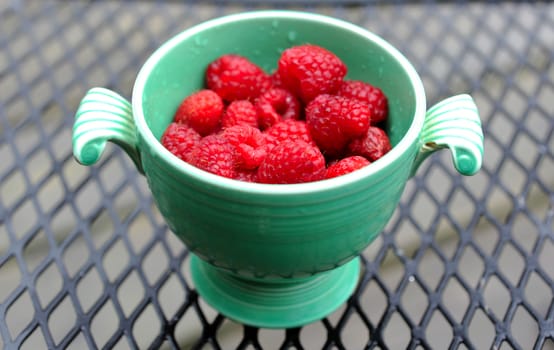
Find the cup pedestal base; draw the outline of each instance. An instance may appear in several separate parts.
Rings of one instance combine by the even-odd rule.
[[[322,272],[310,277],[275,280],[244,278],[219,269],[207,263],[193,255],[191,261],[191,270],[192,278],[200,296],[209,304],[228,318],[248,325],[265,328],[289,328],[301,326],[323,318],[338,308],[341,304],[347,300],[354,290],[359,280],[360,266],[359,258],[354,259],[344,265],[330,271]]]

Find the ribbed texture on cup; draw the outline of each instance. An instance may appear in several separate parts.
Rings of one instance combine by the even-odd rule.
[[[245,276],[262,277],[266,276],[297,277],[331,269],[348,261],[367,246],[382,230],[396,207],[409,175],[414,153],[403,154],[381,170],[366,177],[338,186],[331,181],[319,190],[300,194],[280,193],[280,185],[267,186],[271,191],[245,191],[243,187],[221,186],[210,184],[190,175],[184,167],[178,167],[147,152],[143,152],[143,164],[149,184],[157,204],[168,225],[185,243],[192,252],[216,266],[231,270]]]

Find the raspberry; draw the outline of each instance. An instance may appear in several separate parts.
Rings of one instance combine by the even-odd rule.
[[[340,58],[323,47],[306,44],[289,48],[282,53],[272,74],[267,74],[248,58],[234,54],[223,55],[211,62],[205,72],[205,88],[185,98],[175,112],[174,119],[162,136],[161,142],[173,154],[196,167],[218,175],[243,181],[267,183],[296,183],[316,181],[349,173],[367,165],[381,157],[392,148],[386,132],[374,125],[386,120],[388,113],[388,97],[377,87],[359,80],[344,80],[348,69]]]
[[[281,88],[285,89],[278,69],[270,76],[272,82],[272,86],[275,88]]]
[[[306,104],[320,94],[334,94],[338,90],[347,71],[346,65],[335,55],[331,52],[321,47],[307,44],[293,47],[288,49],[283,52],[278,62],[278,76],[284,87],[298,97]]]
[[[282,184],[286,184],[308,182],[322,180],[325,176],[326,171],[325,166],[325,160],[318,148],[303,141],[285,141],[272,149],[262,163],[258,169],[258,181],[262,183]]]
[[[244,124],[249,125],[253,127],[258,127],[257,115],[256,109],[250,101],[246,100],[237,100],[230,103],[225,110],[222,117],[221,122],[223,128],[231,127],[231,126]]]
[[[315,142],[313,140],[306,124],[304,121],[292,119],[286,119],[275,124],[264,132],[266,139],[266,143],[268,150],[287,140],[291,140],[293,141],[300,140],[315,146]]]
[[[214,90],[222,99],[227,101],[242,100],[248,99],[253,100],[261,93],[271,87],[272,83],[271,78],[259,67],[246,58],[238,55],[228,54],[220,57],[208,65],[206,73],[206,81],[208,88]]]
[[[327,169],[326,178],[332,178],[340,176],[354,171],[366,166],[371,163],[365,158],[360,156],[351,156],[342,159],[331,165]]]
[[[266,156],[265,139],[262,133],[258,129],[248,125],[238,125],[225,129],[224,129],[221,135],[228,140],[230,144],[234,147],[236,155],[236,164],[238,168],[249,170],[257,168]]]
[[[236,175],[235,179],[237,180],[254,183],[259,181],[258,180],[257,173],[257,169],[251,170],[238,169]]]
[[[223,177],[232,178],[236,177],[236,173],[235,168],[236,160],[234,148],[228,140],[219,134],[212,134],[203,138],[192,151],[189,158],[189,163],[201,169]]]
[[[377,123],[386,120],[388,112],[388,104],[387,99],[382,90],[376,87],[362,81],[344,81],[338,90],[337,95],[355,99],[369,104],[372,112],[372,123]]]
[[[391,148],[390,141],[385,131],[377,127],[370,126],[363,137],[353,140],[348,146],[349,154],[362,156],[373,162],[378,159],[388,152]]]
[[[266,129],[281,120],[286,119],[299,119],[301,106],[297,99],[289,92],[283,89],[277,88],[272,88],[261,95],[256,102],[256,106],[258,117],[258,123],[262,129]]]
[[[188,126],[173,122],[172,121],[165,131],[161,139],[162,145],[172,153],[181,159],[186,161],[188,155],[192,150],[200,141],[201,137],[195,130]]]
[[[180,105],[177,110],[174,117],[174,121],[180,123],[185,124],[191,127],[201,135],[204,136],[213,132],[219,127],[220,119],[224,109],[224,105],[222,99],[214,92],[210,90],[201,90],[185,98]]]
[[[359,101],[339,96],[327,95],[320,95],[310,102],[306,108],[306,121],[310,132],[315,142],[319,146],[323,153],[330,157],[336,157],[341,155],[345,147],[350,140],[364,135],[369,127],[371,116],[371,112],[368,105]]]

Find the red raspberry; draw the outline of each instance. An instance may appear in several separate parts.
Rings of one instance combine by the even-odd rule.
[[[308,182],[322,180],[325,176],[326,171],[325,166],[325,160],[318,148],[303,141],[285,141],[272,149],[262,163],[258,169],[258,181],[262,183],[281,184],[286,184]]]
[[[200,90],[185,98],[180,105],[177,110],[174,117],[174,121],[180,123],[185,124],[191,127],[203,136],[207,135],[213,132],[218,128],[224,108],[223,100],[214,92],[210,90]]]
[[[258,117],[258,123],[262,129],[265,129],[284,119],[299,119],[301,106],[297,99],[289,92],[283,89],[277,88],[272,88],[261,95],[256,102],[256,106]]]
[[[322,152],[330,157],[336,157],[341,155],[345,147],[350,140],[363,136],[369,127],[371,118],[371,112],[368,105],[359,101],[339,96],[327,95],[320,95],[310,102],[306,108],[306,120],[310,133]]]
[[[349,154],[362,156],[371,161],[377,160],[385,154],[392,148],[387,134],[381,129],[370,125],[365,135],[352,141],[348,146]]]
[[[315,146],[315,142],[313,140],[306,124],[304,121],[292,119],[286,119],[275,124],[264,132],[266,139],[266,145],[268,150],[285,141],[289,140],[293,141],[300,140],[306,142]]]
[[[254,183],[259,181],[258,180],[257,173],[257,169],[250,170],[238,169],[237,172],[235,179],[237,180]]]
[[[351,156],[342,159],[329,166],[327,169],[326,178],[332,178],[340,176],[354,171],[366,166],[371,163],[365,158],[360,156]]]
[[[272,81],[272,86],[275,88],[281,88],[285,89],[285,87],[280,76],[279,70],[276,70],[270,77]]]
[[[293,47],[288,49],[283,52],[278,62],[278,75],[284,87],[298,97],[306,104],[320,94],[333,94],[337,92],[347,71],[346,65],[333,53],[321,47],[307,44]]]
[[[237,168],[250,170],[257,168],[266,156],[265,139],[260,130],[248,125],[236,125],[223,130],[221,135],[228,140],[235,149],[236,155]]]
[[[172,121],[165,131],[161,139],[162,145],[172,153],[181,159],[186,161],[188,155],[201,140],[201,136],[193,129],[189,126],[173,122]]]
[[[337,92],[337,95],[356,99],[363,102],[368,103],[371,108],[372,114],[372,123],[377,123],[386,120],[388,112],[388,103],[385,95],[382,90],[376,87],[362,81],[344,81]]]
[[[212,173],[218,175],[229,178],[235,178],[236,176],[235,166],[236,162],[235,152],[234,148],[228,140],[219,134],[214,134],[204,137],[192,151],[189,158],[189,163],[201,169]]]
[[[250,101],[246,100],[237,100],[230,103],[223,114],[221,122],[223,128],[231,127],[231,126],[244,124],[249,125],[253,127],[258,127],[257,115],[256,109]]]
[[[228,54],[220,57],[208,65],[206,73],[206,82],[208,87],[220,95],[222,99],[227,101],[251,99],[252,100],[259,96],[264,91],[270,88],[272,84],[271,78],[259,67],[246,58],[238,55]]]

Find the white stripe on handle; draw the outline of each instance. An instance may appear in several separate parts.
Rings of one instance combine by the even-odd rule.
[[[120,95],[110,90],[103,88],[91,88],[82,100],[76,113],[72,136],[74,156],[78,162],[84,165],[92,165],[99,160],[105,148],[107,141],[114,142],[123,148],[137,166],[138,170],[142,172],[140,156],[137,146],[136,128],[134,122],[130,103]]]
[[[484,153],[484,139],[479,114],[474,100],[466,93],[448,98],[431,107],[427,112],[423,128],[420,137],[420,151],[414,164],[414,172],[426,157],[438,149],[447,148],[451,150],[454,165],[458,172],[464,175],[473,175],[478,172],[481,167]]]

